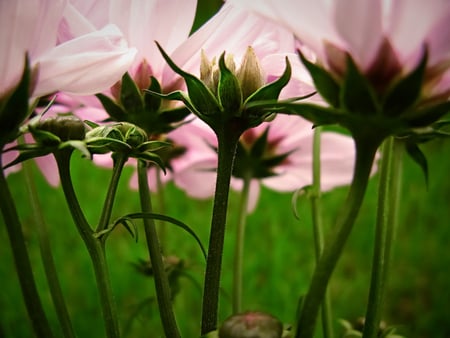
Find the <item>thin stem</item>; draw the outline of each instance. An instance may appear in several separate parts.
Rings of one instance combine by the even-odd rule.
[[[52,300],[61,326],[64,337],[70,338],[74,338],[75,335],[71,321],[64,298],[57,272],[51,248],[50,239],[47,227],[39,200],[37,189],[33,177],[32,167],[30,162],[25,162],[23,165],[23,170],[29,195],[31,207],[33,212],[33,217],[38,236],[41,255],[45,273],[49,287]]]
[[[110,219],[115,198],[121,174],[124,166],[128,159],[128,156],[121,154],[117,154],[113,158],[114,162],[112,175],[108,190],[105,201],[103,207],[101,216],[96,231],[101,231],[106,229],[108,225]]]
[[[248,212],[249,192],[252,175],[251,171],[247,171],[243,179],[243,187],[241,193],[238,214],[239,216],[236,231],[235,248],[234,255],[233,286],[232,299],[233,313],[236,314],[242,312],[242,291],[243,269],[244,246],[245,242],[245,233],[247,214]]]
[[[363,200],[367,186],[373,161],[379,142],[365,142],[356,140],[356,160],[353,178],[347,198],[343,208],[338,216],[337,223],[329,237],[315,268],[308,291],[303,301],[302,308],[297,327],[296,338],[313,338],[318,313],[325,296],[326,291],[329,280],[343,249],[357,216]]]
[[[400,185],[401,180],[400,175],[402,163],[402,152],[403,148],[401,142],[391,137],[385,141],[383,148],[378,191],[378,203],[374,250],[372,268],[372,273],[368,303],[363,334],[363,338],[374,338],[378,336],[379,327],[384,300],[385,288],[388,278],[390,260],[390,256],[395,230],[397,226],[397,210]]]
[[[156,181],[157,191],[156,191],[158,202],[158,212],[161,214],[165,214],[166,212],[165,195],[165,191],[163,183],[161,177],[163,174],[161,168],[157,167],[156,170]],[[158,232],[161,243],[163,243],[165,239],[166,235],[166,228],[163,223],[165,222],[161,221],[160,221],[158,225]]]
[[[147,245],[154,277],[154,281],[161,320],[166,338],[179,338],[180,336],[172,306],[172,300],[170,287],[166,271],[164,267],[161,250],[154,220],[147,218],[143,219]],[[147,164],[142,161],[138,161],[138,180],[140,199],[142,212],[148,213],[152,212],[152,206],[150,192],[148,183]]]
[[[321,147],[321,127],[317,127],[314,129],[313,148],[313,172],[312,193],[310,198],[311,204],[315,247],[316,259],[318,261],[324,247],[324,242],[322,213],[321,198],[321,163],[320,159]],[[333,338],[332,319],[330,301],[328,291],[326,291],[321,309],[323,337],[326,338]]]
[[[239,136],[232,132],[227,133],[225,126],[221,134],[217,134],[218,142],[218,156],[217,175],[214,201],[207,260],[204,284],[201,334],[203,335],[216,329],[217,324],[221,270],[224,241],[228,203],[229,188],[236,149]]]
[[[6,227],[10,243],[16,269],[29,318],[30,318],[35,333],[39,338],[54,337],[45,314],[37,289],[34,278],[22,228],[17,211],[4,174],[3,170],[0,170],[0,207]],[[1,155],[0,157],[0,169],[2,166]]]
[[[54,154],[57,161],[62,187],[73,219],[79,233],[83,240],[91,258],[95,275],[106,332],[107,338],[119,338],[120,336],[117,312],[111,285],[109,278],[109,273],[106,259],[104,243],[101,239],[96,238],[92,229],[86,219],[80,206],[74,190],[70,173],[70,158],[72,153],[72,149],[66,149],[57,152]]]

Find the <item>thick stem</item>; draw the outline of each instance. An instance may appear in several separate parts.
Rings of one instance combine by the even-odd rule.
[[[321,163],[320,159],[321,147],[321,127],[317,127],[314,129],[313,150],[313,172],[312,193],[310,198],[312,213],[312,218],[314,233],[314,238],[316,258],[318,260],[324,248],[324,242],[322,213],[321,200]],[[325,338],[332,338],[333,334],[331,308],[328,292],[326,291],[321,311],[323,336]]]
[[[167,274],[165,270],[160,246],[154,220],[147,218],[143,219],[146,238],[154,279],[155,286],[161,321],[165,333],[165,337],[170,338],[179,338],[180,336],[172,306],[171,292]],[[138,167],[138,180],[141,208],[142,212],[147,213],[152,212],[152,207],[149,187],[148,183],[147,166],[145,162],[139,160]]]
[[[49,235],[47,227],[38,197],[38,194],[33,175],[31,164],[32,163],[26,162],[23,165],[23,170],[29,195],[31,207],[33,211],[33,217],[37,232],[39,241],[40,250],[46,277],[49,287],[52,300],[61,326],[64,337],[69,338],[74,338],[75,334],[73,328],[67,308],[59,280],[51,248]]]
[[[83,240],[91,258],[95,275],[106,332],[107,338],[119,338],[120,336],[117,312],[111,285],[109,278],[109,273],[106,259],[104,243],[102,240],[94,237],[94,233],[87,221],[80,206],[74,190],[70,173],[70,159],[72,150],[67,149],[59,151],[54,154],[57,161],[62,186],[68,206],[75,224],[79,233]]]
[[[201,333],[202,335],[215,330],[217,326],[221,269],[228,202],[229,189],[234,159],[238,140],[240,135],[226,131],[224,127],[222,133],[217,133],[218,143],[218,155],[217,176],[209,242],[208,253],[204,284]]]
[[[124,166],[128,159],[128,156],[120,154],[116,154],[113,158],[114,162],[113,171],[111,179],[106,197],[99,222],[96,231],[101,231],[106,229],[108,225],[110,219],[113,206],[121,174]]]
[[[39,338],[54,337],[51,330],[47,319],[37,290],[27,249],[19,217],[8,186],[3,170],[0,170],[0,207],[6,227],[10,243],[16,269],[28,314],[32,324],[35,333]],[[0,155],[0,169],[2,165]]]
[[[343,249],[357,216],[363,200],[367,186],[374,158],[379,142],[367,142],[356,140],[356,160],[353,178],[345,204],[338,217],[336,226],[328,239],[315,268],[308,291],[303,301],[302,308],[297,327],[296,338],[313,338],[318,313],[325,296],[326,291],[329,280]]]
[[[242,309],[242,291],[243,269],[244,246],[245,242],[245,233],[249,195],[250,183],[252,178],[252,174],[249,170],[243,178],[243,188],[242,188],[238,214],[239,216],[236,230],[235,249],[234,254],[233,287],[232,298],[233,314],[241,313]]]
[[[372,273],[368,303],[363,334],[363,338],[374,338],[378,337],[381,315],[384,301],[385,287],[387,282],[391,256],[390,256],[395,230],[397,226],[397,218],[398,200],[401,180],[402,154],[403,146],[400,141],[394,139],[394,137],[390,137],[385,142],[383,148],[378,191],[378,204],[372,269]]]

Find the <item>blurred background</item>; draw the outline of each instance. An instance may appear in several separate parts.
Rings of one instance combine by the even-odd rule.
[[[387,292],[383,319],[390,325],[397,325],[399,334],[416,338],[450,338],[450,249],[450,184],[448,178],[450,171],[450,143],[441,140],[428,143],[422,147],[428,159],[429,181],[427,185],[420,167],[405,157],[402,192],[400,200],[399,224]],[[293,323],[298,300],[306,291],[314,264],[314,251],[309,202],[304,196],[298,202],[300,220],[294,217],[291,204],[292,194],[281,194],[263,189],[257,210],[248,217],[245,251],[243,304],[245,309],[267,311],[288,323]],[[94,278],[89,257],[68,212],[61,188],[51,188],[31,163],[44,214],[51,236],[51,243],[63,290],[78,337],[104,337],[104,331]],[[162,337],[152,278],[148,273],[146,262],[148,255],[142,234],[136,243],[123,228],[118,228],[107,241],[107,249],[112,281],[124,337]],[[331,281],[330,292],[336,332],[342,331],[337,319],[355,320],[364,315],[368,292],[376,207],[378,175],[371,179],[360,215]],[[203,277],[205,262],[195,241],[183,231],[170,225],[161,225],[160,232],[164,255],[172,256],[170,275],[175,294],[175,310],[183,337],[198,337]],[[33,336],[22,297],[3,220],[0,220],[0,337],[27,338]],[[58,328],[43,270],[36,231],[23,171],[7,177],[21,218],[42,301],[53,327]],[[169,183],[163,195],[153,195],[155,209],[183,221],[192,227],[207,246],[212,200],[192,200],[181,191]],[[97,222],[111,173],[74,154],[72,172],[76,190],[88,220],[93,224]],[[232,256],[238,196],[232,191],[224,258],[220,321],[231,313],[231,286]],[[128,213],[139,211],[139,194],[129,189],[128,183],[134,169],[127,167],[124,172],[113,212],[113,219]],[[330,227],[346,196],[347,188],[341,187],[323,195],[324,222]],[[200,0],[195,28],[219,9],[220,1]]]

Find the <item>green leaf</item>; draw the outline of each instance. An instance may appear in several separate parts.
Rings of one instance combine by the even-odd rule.
[[[298,51],[299,56],[302,62],[307,69],[311,76],[313,80],[315,86],[317,90],[325,101],[326,101],[332,106],[336,108],[340,108],[340,101],[339,97],[340,87],[336,80],[332,76],[331,74],[321,67],[313,63],[306,59],[302,53]]]
[[[219,102],[224,109],[225,112],[235,115],[236,113],[240,112],[242,103],[242,92],[241,87],[237,78],[226,66],[225,61],[225,53],[223,53],[219,60],[219,66],[220,74],[218,86],[217,91]]]
[[[407,142],[406,145],[407,154],[418,164],[422,171],[423,172],[426,184],[428,187],[428,166],[426,158],[424,154],[415,142]]]
[[[162,160],[157,154],[150,152],[140,152],[142,153],[137,153],[134,157],[138,158],[142,160],[151,162],[157,165],[163,170],[164,174],[166,174],[166,172],[164,164]]]
[[[420,127],[427,126],[435,122],[440,118],[446,114],[450,112],[450,101],[446,101],[439,104],[415,110],[411,112],[404,114],[403,119],[407,121],[409,126],[413,128],[416,127]]]
[[[373,115],[380,111],[379,106],[376,98],[376,94],[373,88],[365,76],[361,74],[359,70],[351,57],[347,56],[347,70],[343,82],[340,97],[341,108],[353,113],[364,115]]]
[[[199,117],[202,118],[203,115],[207,116],[216,114],[222,111],[219,103],[212,92],[210,90],[202,81],[193,75],[186,72],[179,68],[170,58],[165,52],[160,45],[156,42],[158,48],[166,61],[171,68],[178,74],[183,77],[186,83],[188,90],[189,95],[189,99],[192,104],[195,108],[196,112],[200,113]]]
[[[151,95],[148,91],[144,91],[144,94],[143,94],[145,110],[147,112],[158,112],[161,106],[161,98],[157,96],[153,95]],[[162,91],[161,87],[158,81],[155,77],[152,76],[150,85],[148,88],[149,91],[154,92],[161,93]]]
[[[189,226],[182,222],[176,219],[169,216],[164,215],[155,213],[132,213],[124,216],[115,221],[114,224],[122,223],[124,219],[144,219],[144,218],[160,220],[170,223],[179,227],[185,231],[189,234],[195,239],[201,250],[205,259],[206,259],[206,251],[200,239],[196,234]]]
[[[102,105],[106,111],[114,120],[119,121],[126,121],[127,119],[126,112],[113,100],[109,97],[103,94],[99,93],[100,94],[96,94],[96,96],[100,101]]]
[[[428,58],[426,52],[416,68],[406,76],[399,80],[388,92],[383,103],[383,113],[390,116],[398,116],[403,113],[409,108],[417,102],[420,96]]]
[[[5,169],[18,164],[22,162],[30,159],[47,155],[51,153],[52,152],[52,148],[47,147],[43,148],[44,147],[40,147],[33,150],[31,150],[20,152],[18,156],[11,162],[7,164],[2,168]]]

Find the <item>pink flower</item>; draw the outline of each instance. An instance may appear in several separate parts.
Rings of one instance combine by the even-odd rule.
[[[241,138],[240,142],[243,147],[249,149],[262,134],[267,131],[267,140],[264,152],[265,158],[272,158],[286,154],[285,158],[278,164],[266,168],[272,174],[265,177],[253,177],[250,184],[249,213],[255,209],[259,197],[261,185],[275,191],[284,192],[291,192],[312,184],[312,153],[313,139],[312,124],[304,119],[294,116],[278,114],[272,122],[265,122],[257,127],[247,130]],[[186,153],[173,160],[174,170],[171,177],[176,185],[185,191],[189,196],[197,198],[207,198],[212,197],[214,193],[217,162],[216,148],[217,144],[215,136],[209,127],[198,119],[172,132],[175,143],[186,145]],[[355,153],[354,145],[352,139],[341,134],[326,132],[321,134],[321,187],[324,192],[349,183],[352,177]],[[233,176],[231,184],[233,189],[238,191],[242,189],[243,179]],[[235,161],[240,161],[239,152]],[[239,167],[239,162],[234,164]]]
[[[129,66],[135,54],[135,50],[128,48],[126,43],[117,27],[110,25],[104,27],[100,30],[93,30],[86,26],[85,34],[57,45],[58,29],[66,9],[66,2],[61,0],[18,0],[16,1],[1,1],[0,6],[0,64],[0,100],[11,92],[18,83],[22,74],[25,57],[27,53],[33,73],[32,90],[32,97],[35,98],[61,90],[75,94],[92,94],[109,87],[119,79]],[[73,20],[73,24],[82,27],[85,23]],[[56,175],[56,171],[52,170],[47,173],[52,177]],[[12,167],[9,171],[18,170]],[[58,180],[52,179],[53,184]]]
[[[312,1],[306,0],[292,1],[288,0],[274,1],[228,0],[233,4],[244,7],[274,20],[293,32],[300,41],[315,52],[322,63],[338,77],[345,72],[345,54],[349,53],[361,70],[377,88],[386,88],[392,80],[412,70],[423,56],[425,47],[428,53],[428,60],[426,77],[425,96],[428,100],[446,100],[450,93],[450,77],[449,73],[450,61],[450,3],[445,0],[417,1],[399,0],[395,1],[383,0],[322,0]]]

